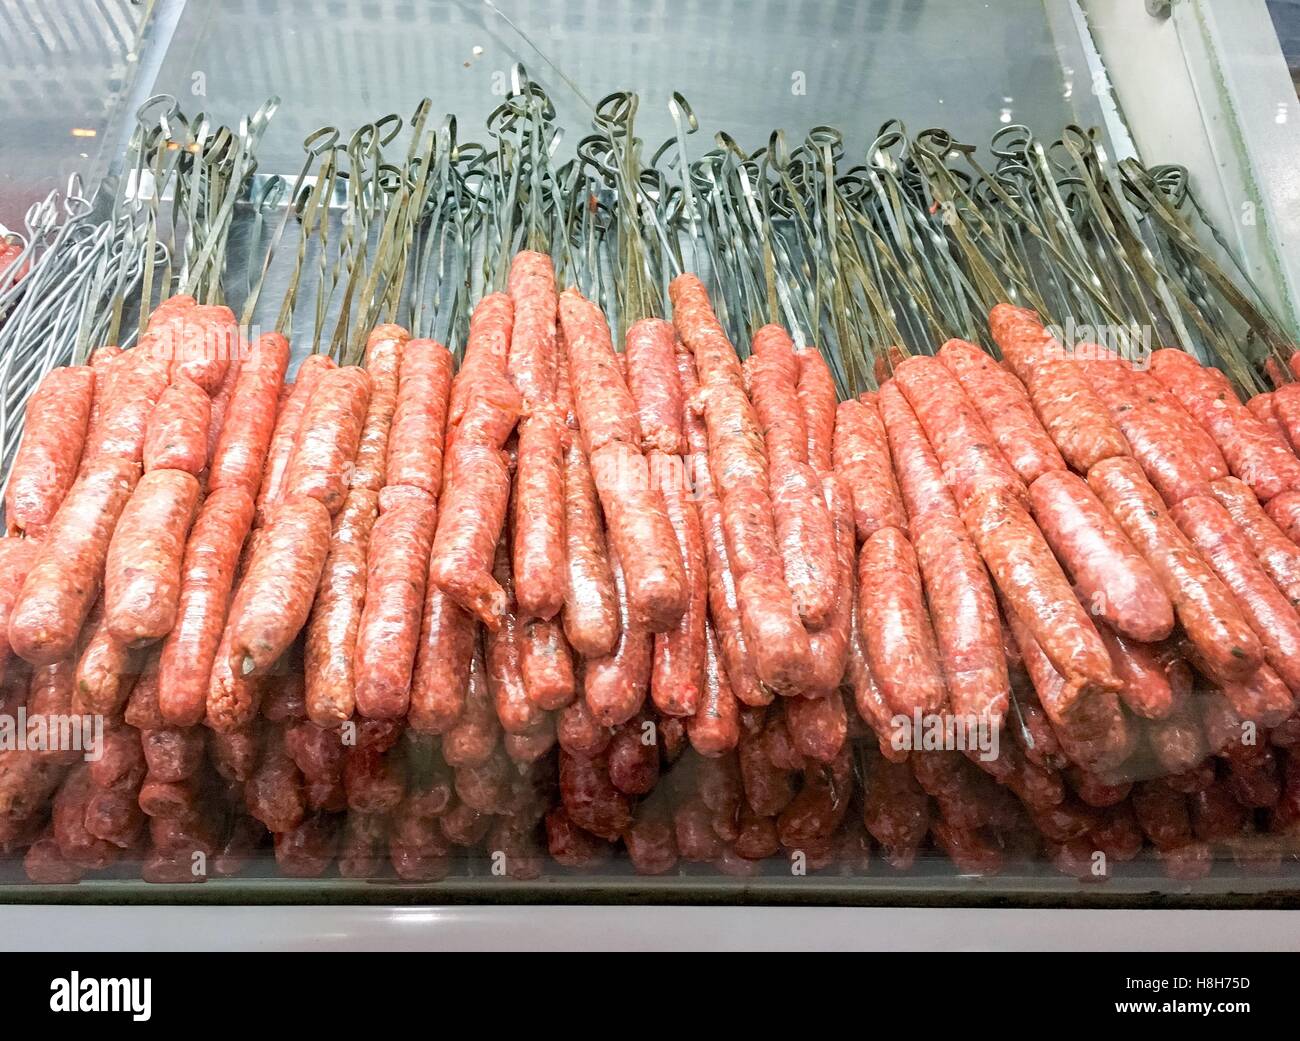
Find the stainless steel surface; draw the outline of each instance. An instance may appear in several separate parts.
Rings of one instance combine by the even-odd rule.
[[[135,36],[145,8],[128,0],[6,0],[0,7],[0,141],[4,141],[0,170],[0,224],[17,229],[27,208],[55,187],[62,188],[74,171],[88,176],[103,150],[117,151],[117,143],[106,134],[124,89],[132,79]]]
[[[862,150],[882,122],[898,116],[915,128],[943,124],[965,139],[986,140],[1000,122],[1024,122],[1053,134],[1067,121],[1098,123],[1100,112],[1086,84],[1076,84],[1068,47],[1054,38],[1046,11],[1068,0],[1007,0],[953,3],[948,0],[718,0],[652,0],[642,3],[548,0],[500,0],[498,5],[593,102],[614,89],[633,88],[644,95],[639,130],[652,143],[672,134],[667,104],[671,90],[680,90],[694,105],[706,135],[724,127],[749,149],[761,145],[775,126],[794,134],[826,122],[846,131],[851,149]],[[521,60],[556,102],[561,122],[574,136],[585,132],[591,115],[555,72],[482,0],[311,0],[275,5],[246,0],[217,3],[192,0],[185,7],[155,89],[175,92],[187,109],[204,106],[224,120],[249,110],[273,92],[285,100],[263,150],[266,171],[296,170],[301,138],[324,121],[352,127],[391,110],[406,115],[424,94],[433,99],[435,113],[456,112],[466,136],[473,139],[503,94],[510,65]]]
[[[1218,911],[1120,911],[927,908],[748,908],[523,906],[429,906],[417,907],[11,907],[0,909],[0,951],[167,951],[222,950],[339,951],[518,950],[579,951],[678,950],[707,951],[782,950],[989,951],[1000,950],[1177,951],[1300,950],[1300,912]]]
[[[508,88],[510,67],[521,61],[556,102],[565,155],[590,127],[589,105],[614,89],[633,88],[643,95],[637,130],[651,148],[674,132],[667,104],[672,91],[680,90],[694,107],[702,129],[688,144],[696,155],[713,146],[712,133],[723,128],[746,148],[759,147],[778,126],[796,143],[816,124],[833,124],[845,132],[847,154],[859,159],[883,122],[899,117],[914,131],[937,124],[983,146],[1000,125],[1023,121],[1050,139],[1068,122],[1121,129],[1104,90],[1094,90],[1089,41],[1079,30],[1076,0],[1000,0],[996,3],[952,3],[947,0],[801,0],[792,4],[771,0],[660,0],[647,4],[503,0],[497,5],[513,26],[483,0],[309,0],[272,6],[252,1],[159,0],[158,17],[165,22],[142,46],[145,64],[165,50],[159,75],[134,84],[132,97],[171,92],[190,115],[200,110],[229,125],[273,94],[283,102],[259,150],[260,174],[289,174],[300,166],[302,139],[326,122],[349,131],[390,111],[406,116],[426,94],[435,113],[455,113],[462,140],[486,139],[483,122]],[[290,273],[295,227],[270,272],[255,321],[270,326]],[[245,267],[242,229],[237,225],[230,252],[234,272]],[[310,350],[309,326],[299,321],[292,336],[298,358]],[[229,297],[237,310],[244,300],[240,280],[232,280]]]

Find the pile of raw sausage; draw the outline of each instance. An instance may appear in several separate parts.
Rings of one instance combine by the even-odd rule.
[[[1000,304],[988,321],[1004,361],[956,339],[929,356],[882,355],[876,390],[840,402],[826,361],[773,324],[757,330],[743,363],[694,275],[671,283],[672,320],[641,318],[616,346],[602,310],[571,287],[559,292],[549,256],[520,252],[504,289],[478,302],[460,366],[443,346],[387,324],[374,329],[358,367],[311,354],[288,383],[289,343],[276,333],[246,343],[229,311],[177,296],[158,306],[138,347],[51,372],[33,396],[4,499],[8,537],[0,541],[0,710],[31,725],[85,713],[104,720],[103,744],[93,761],[65,748],[0,750],[0,848],[38,883],[117,871],[173,883],[256,871],[269,854],[283,876],[438,880],[474,856],[518,880],[624,857],[643,875],[703,862],[731,874],[904,868],[939,853],[967,874],[1046,862],[1086,880],[1146,855],[1176,879],[1198,878],[1227,856],[1250,871],[1277,871],[1300,851],[1300,392],[1293,382],[1243,405],[1222,374],[1173,349],[1139,367],[1101,348],[1066,351],[1031,313]]]

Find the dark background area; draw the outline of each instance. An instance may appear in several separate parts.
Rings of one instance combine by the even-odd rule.
[[[1267,4],[1294,82],[1297,86],[1298,93],[1300,93],[1300,0],[1267,0]]]

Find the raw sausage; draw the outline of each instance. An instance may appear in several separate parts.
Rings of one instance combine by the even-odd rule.
[[[1204,368],[1193,358],[1181,350],[1166,348],[1152,353],[1150,365],[1152,373],[1214,439],[1233,473],[1251,487],[1262,501],[1266,501],[1283,492],[1300,490],[1300,462],[1286,444],[1240,402],[1218,370]]]
[[[473,443],[458,437],[449,454],[447,488],[441,510],[432,553],[430,578],[448,595],[492,630],[500,627],[507,607],[505,594],[492,575],[491,567],[497,541],[505,521],[510,494],[510,475],[507,461],[500,448],[491,444]]]
[[[996,599],[983,561],[960,521],[943,513],[931,513],[924,523],[914,526],[914,547],[925,590],[951,706],[954,712],[998,726],[1008,710],[1010,686]]]
[[[563,625],[569,642],[582,657],[600,657],[612,652],[620,634],[617,595],[609,562],[599,504],[587,459],[578,439],[574,437],[565,451],[564,468],[566,577]]]
[[[627,721],[639,711],[646,697],[652,664],[652,635],[632,620],[625,579],[616,553],[611,553],[610,557],[620,608],[620,637],[614,650],[609,656],[587,660],[583,680],[583,692],[587,707],[598,722],[606,726],[614,726]]]
[[[446,760],[448,767],[478,767],[490,759],[500,737],[500,728],[487,685],[487,670],[476,642],[468,671],[469,680],[464,693],[464,709],[459,718],[442,736],[442,758]]]
[[[224,733],[247,728],[253,721],[260,707],[264,686],[264,677],[235,671],[231,658],[231,628],[228,620],[217,645],[208,679],[205,724],[213,730]],[[239,607],[238,592],[231,604],[232,611]]]
[[[7,528],[10,535],[25,533],[38,538],[44,533],[76,479],[89,427],[91,409],[96,387],[96,371],[91,365],[58,367],[48,372],[27,401],[22,439],[10,469],[4,502]]]
[[[39,551],[38,543],[34,540],[11,537],[0,539],[0,677],[5,674],[13,653],[9,638],[9,622],[13,607],[28,574],[36,561]]]
[[[1027,392],[1020,381],[977,346],[962,340],[951,339],[941,347],[937,356],[956,378],[983,420],[1002,455],[1025,484],[1030,484],[1044,473],[1065,469],[1065,462],[1035,414]]]
[[[906,396],[932,447],[959,507],[963,506],[977,493],[984,490],[999,490],[1026,500],[1025,485],[1003,458],[989,430],[958,382],[940,361],[932,357],[916,356],[901,362],[892,378]]]
[[[243,359],[227,407],[220,412],[223,419],[209,466],[208,489],[213,491],[228,487],[239,487],[254,498],[260,487],[263,470],[276,419],[276,404],[289,359],[290,349],[288,341],[279,333],[268,333],[259,338],[247,358]]]
[[[989,319],[990,330],[1009,365],[1027,388],[1036,414],[1068,464],[1086,474],[1093,464],[1109,457],[1128,455],[1130,451],[1124,436],[1112,421],[1108,410],[1090,386],[1076,357],[1046,331],[1033,312],[1006,304],[998,304],[992,309]]]
[[[239,335],[238,323],[230,308],[220,305],[197,305],[180,313],[179,320],[166,323],[171,328],[162,330],[162,339],[170,341],[162,355],[171,362],[170,373],[173,382],[189,378],[207,394],[213,393],[218,387],[238,349]],[[155,309],[141,347],[147,346],[149,335],[155,332],[155,323],[160,309]]]
[[[656,450],[669,454],[681,454],[684,450],[682,424],[683,394],[676,367],[673,328],[670,323],[658,318],[643,318],[633,323],[627,330],[625,350],[628,389],[635,403],[643,445],[645,451]]]
[[[1265,508],[1268,515],[1287,537],[1300,545],[1300,492],[1284,492],[1269,500]]]
[[[886,431],[905,514],[913,525],[922,525],[932,512],[957,517],[958,513],[956,503],[948,487],[937,459],[916,416],[900,388],[892,381],[883,385],[876,397],[882,421]],[[905,528],[906,523],[892,526]]]
[[[605,318],[598,307],[571,286],[559,295],[559,313],[566,348],[573,399],[585,449],[593,461],[597,451],[611,444],[621,444],[637,451],[641,449],[641,432],[635,403],[618,364]]]
[[[564,514],[563,420],[554,408],[538,406],[520,423],[513,505],[513,569],[518,609],[524,618],[551,619],[564,605],[566,582]]]
[[[366,403],[358,444],[347,462],[354,462],[349,482],[350,487],[379,492],[386,483],[386,464],[391,428],[399,393],[399,373],[405,347],[411,335],[398,325],[382,324],[373,329],[368,338],[364,361],[365,372],[369,379],[369,395]]]
[[[334,518],[330,546],[307,626],[304,656],[306,711],[313,722],[322,727],[336,727],[352,717],[355,707],[355,685],[354,660],[367,586],[367,551],[378,514],[377,496],[364,488],[351,490],[340,513]]]
[[[147,425],[155,404],[168,386],[168,368],[166,362],[160,362],[139,351],[131,351],[114,365],[111,390],[98,419],[98,425],[90,431],[82,457],[83,467],[93,465],[100,455],[111,455],[136,464],[141,464]]]
[[[468,336],[459,372],[451,388],[448,418],[448,427],[455,428],[461,425],[472,399],[484,394],[497,398],[506,389],[515,403],[515,417],[523,401],[507,377],[507,362],[513,329],[513,307],[510,297],[503,293],[490,293],[481,298],[471,314]],[[499,444],[503,444],[509,433],[508,428],[500,434]]]
[[[1091,685],[1080,689],[1057,670],[1029,629],[1013,611],[1008,619],[1026,665],[1026,669],[1042,707],[1061,746],[1074,762],[1094,770],[1106,770],[1118,765],[1131,752],[1131,735],[1114,690]]]
[[[329,548],[332,523],[326,507],[313,497],[289,498],[276,509],[252,555],[230,615],[230,668],[237,676],[266,670],[279,658],[307,620]]]
[[[502,450],[518,419],[522,400],[504,375],[512,318],[510,299],[502,294],[489,294],[474,310],[464,364],[452,385],[445,475],[446,487],[433,549],[430,578],[462,607],[479,618],[491,630],[500,626],[506,607],[504,593],[492,575],[493,559],[508,509],[510,489],[509,464]]]
[[[775,690],[797,692],[810,664],[811,649],[789,588],[784,581],[782,559],[777,543],[767,466],[758,420],[745,394],[739,359],[712,312],[702,285],[694,275],[682,275],[670,284],[676,329],[694,356],[701,387],[699,394],[708,433],[708,458],[711,479],[718,492],[729,565],[736,584],[736,593],[745,644],[758,679]],[[733,686],[740,698],[747,689],[741,672],[731,669]]]
[[[794,463],[807,463],[807,434],[797,396],[798,371],[791,338],[780,326],[768,324],[752,334],[751,353],[745,364],[750,367],[749,392],[764,435],[770,475]]]
[[[115,345],[97,347],[88,360],[95,373],[94,388],[85,436],[80,458],[81,467],[90,461],[90,454],[99,441],[99,434],[112,392],[114,378],[119,370],[132,362],[132,358]]]
[[[1173,608],[1154,572],[1116,524],[1082,478],[1065,470],[1049,472],[1034,482],[1029,489],[1029,503],[1042,534],[1075,583],[1089,612],[1104,619],[1120,634],[1140,642],[1157,642],[1169,636],[1174,625]]]
[[[69,657],[86,616],[99,593],[112,533],[140,475],[140,464],[106,452],[90,463],[75,483],[54,518],[36,560],[24,582],[10,614],[9,641],[14,652],[34,665],[49,665]]]
[[[1300,441],[1300,384],[1292,383],[1284,383],[1271,396],[1271,407],[1268,412],[1272,419],[1272,428],[1294,452],[1296,446]],[[1247,404],[1249,405],[1268,395],[1258,395]]]
[[[104,585],[105,619],[112,636],[133,647],[167,635],[175,624],[179,603],[182,564],[187,538],[195,515],[199,494],[198,479],[191,473],[177,469],[148,471],[139,481],[113,533],[106,560]]]
[[[1145,373],[1137,373],[1121,360],[1098,360],[1085,363],[1084,372],[1090,383],[1107,406],[1115,423],[1119,426],[1148,479],[1168,504],[1175,504],[1190,495],[1203,494],[1210,478],[1226,474],[1226,467],[1215,444],[1158,382]]]
[[[1175,696],[1165,666],[1156,648],[1120,635],[1103,622],[1097,626],[1098,632],[1107,647],[1116,672],[1122,683],[1119,693],[1124,703],[1134,714],[1149,719],[1161,719],[1173,712]]]
[[[436,498],[442,492],[444,435],[446,428],[453,363],[452,355],[443,345],[427,339],[415,339],[407,343],[402,355],[397,401],[389,436],[385,485],[409,485],[421,488]]]
[[[83,708],[107,715],[114,715],[121,709],[130,693],[138,666],[130,648],[110,633],[103,615],[102,599],[92,610],[86,628],[89,635],[77,663],[75,682],[78,705]]]
[[[744,639],[758,679],[777,691],[798,691],[810,662],[810,646],[793,597],[785,581],[782,559],[777,543],[773,508],[757,419],[743,393],[724,379],[715,377],[711,385],[706,379],[702,391],[708,435],[711,478],[719,493],[728,560],[735,581]]]
[[[553,265],[549,254],[521,249],[511,260],[507,289],[514,311],[513,329],[509,335],[508,374],[528,406],[554,401],[556,376],[557,297]]]
[[[182,470],[197,477],[207,466],[207,438],[211,415],[211,400],[201,387],[188,378],[182,377],[173,383],[162,393],[148,421],[143,449],[143,461],[146,472],[161,469]]]
[[[693,356],[703,384],[709,386],[716,382],[726,383],[743,392],[743,381],[739,358],[714,312],[703,284],[694,273],[685,273],[673,279],[669,287],[674,326],[683,342]]]
[[[302,360],[288,397],[279,409],[268,450],[260,488],[257,497],[256,519],[258,526],[265,524],[270,510],[282,497],[285,476],[299,435],[308,404],[317,384],[324,372],[336,368],[336,364],[328,355],[315,353]]]
[[[807,437],[797,397],[797,366],[789,336],[779,326],[769,325],[758,330],[753,337],[751,396],[765,441],[775,529],[786,580],[805,625],[811,630],[825,625],[835,601],[837,566],[834,534],[816,473],[807,463]]]
[[[1263,661],[1261,644],[1241,614],[1231,593],[1197,555],[1133,460],[1115,459],[1102,462],[1088,474],[1090,487],[1151,566],[1175,608],[1175,615],[1218,679],[1241,679],[1253,673]]]
[[[947,693],[940,667],[936,641],[925,602],[916,556],[905,535],[898,528],[881,528],[862,547],[859,560],[858,618],[868,665],[892,711],[902,714],[936,714],[947,704]]]
[[[705,420],[695,410],[698,386],[693,357],[684,350],[678,350],[676,361],[684,393],[683,424],[691,454],[683,460],[687,479],[693,478],[696,508],[699,515],[704,548],[710,614],[719,657],[727,672],[729,686],[734,697],[748,705],[765,705],[775,696],[760,685],[745,646],[734,575],[729,561],[721,509],[708,467],[708,438]]]
[[[411,504],[386,512],[376,521],[369,541],[364,608],[357,633],[354,670],[356,706],[362,716],[370,718],[402,718],[409,707],[412,672],[419,638],[419,612],[423,604],[429,559],[436,521],[436,509],[431,506]]]
[[[846,741],[848,725],[844,701],[837,690],[818,698],[793,697],[783,701],[787,726],[794,746],[799,754],[820,763],[829,763],[838,756]]]
[[[502,538],[495,556],[494,575],[507,596],[507,609],[499,628],[486,634],[484,644],[487,683],[502,729],[507,733],[519,734],[534,730],[541,723],[542,713],[528,698],[521,664],[521,623],[514,604],[514,591],[506,540]]]
[[[710,757],[722,755],[735,748],[740,739],[739,704],[731,688],[712,625],[706,625],[705,642],[706,653],[705,666],[701,696],[694,716],[687,721],[687,733],[692,746],[700,755]]]
[[[569,704],[576,695],[576,681],[572,652],[558,619],[532,620],[525,623],[520,637],[521,667],[525,691],[529,700],[536,708],[546,711],[558,710]]]
[[[774,695],[760,683],[751,657],[746,646],[735,578],[729,563],[721,505],[711,493],[697,501],[705,547],[710,616],[716,631],[719,655],[725,666],[732,691],[737,698],[746,705],[760,706],[770,703]]]
[[[676,544],[683,560],[690,594],[686,609],[674,630],[655,635],[650,686],[651,697],[657,709],[667,716],[693,716],[697,710],[704,682],[705,650],[705,629],[707,609],[707,580],[705,572],[703,536],[699,516],[677,469],[665,465],[661,484],[666,510],[676,536]],[[677,383],[675,363],[666,376]],[[654,473],[657,453],[651,452],[651,468]],[[677,457],[659,456],[663,461]]]
[[[206,451],[210,466],[216,458],[216,449],[225,420],[242,368],[244,350],[241,355],[233,358],[220,385],[210,400],[210,417],[206,440]],[[245,342],[241,340],[241,345],[246,346]]]
[[[1090,686],[1113,691],[1120,687],[1101,639],[1074,594],[1045,540],[1022,505],[1011,496],[989,491],[976,496],[963,511],[963,522],[1003,596],[1068,685],[1062,696],[1067,707],[1077,693]]]
[[[814,347],[796,350],[795,355],[798,372],[797,392],[807,437],[807,460],[820,477],[833,470],[833,443],[837,409],[837,393],[834,379],[825,360]]]
[[[806,681],[804,694],[812,698],[833,693],[844,678],[848,657],[852,626],[853,606],[856,596],[857,568],[855,530],[852,499],[841,479],[829,472],[822,480],[825,501],[833,522],[837,546],[837,567],[841,580],[832,614],[825,627],[809,634],[812,666]]]
[[[1028,375],[1028,388],[1035,410],[1049,435],[1071,467],[1085,473],[1096,463],[1109,458],[1127,456],[1131,450],[1123,434],[1111,419],[1109,411],[1097,396],[1085,378],[1079,364],[1072,359],[1050,360],[1030,368]]]
[[[631,618],[649,632],[667,632],[676,626],[686,609],[690,592],[683,563],[659,488],[652,483],[648,462],[638,449],[621,442],[609,442],[590,455],[592,478],[605,515],[611,555],[617,553],[623,562]]]
[[[1259,562],[1293,607],[1300,609],[1300,547],[1286,536],[1260,504],[1251,489],[1236,477],[1225,477],[1211,482],[1210,489],[1217,500],[1223,505],[1246,539]]]
[[[366,370],[350,365],[321,373],[302,418],[300,433],[284,479],[283,499],[286,503],[309,496],[322,502],[331,516],[342,507],[348,488],[351,469],[356,458],[371,393],[371,379]]]
[[[159,670],[161,712],[168,725],[189,726],[201,721],[205,708],[209,676],[224,626],[228,604],[241,549],[254,517],[254,502],[248,490],[238,486],[212,491],[202,503],[185,548],[175,623],[162,645]]]
[[[476,620],[437,586],[431,574],[426,586],[419,642],[413,675],[408,719],[411,727],[421,733],[436,734],[445,733],[455,725],[465,710],[468,685],[478,643],[478,633]]]
[[[1172,517],[1203,559],[1235,597],[1237,607],[1259,639],[1265,660],[1293,693],[1300,692],[1300,617],[1252,554],[1244,536],[1224,507],[1210,496],[1188,498],[1171,510]]]

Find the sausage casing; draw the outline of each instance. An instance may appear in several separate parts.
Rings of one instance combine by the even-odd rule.
[[[419,613],[423,605],[428,565],[436,521],[436,508],[412,503],[384,513],[375,524],[369,540],[365,602],[357,633],[354,672],[356,679],[356,702],[359,713],[367,718],[400,718],[406,715],[410,700],[410,688],[419,635]]]
[[[238,675],[267,670],[283,653],[305,623],[311,609],[330,544],[331,522],[328,510],[315,498],[289,499],[278,506],[255,549],[243,579],[230,618],[230,668]]]
[[[173,382],[162,394],[148,420],[143,448],[144,470],[171,469],[182,470],[197,477],[207,466],[207,438],[211,415],[211,400],[201,387],[186,377]]]
[[[269,511],[282,497],[285,477],[311,396],[322,374],[337,366],[327,354],[314,353],[305,358],[299,366],[295,380],[278,412],[268,449],[260,489],[257,496],[257,518],[259,526],[265,523]]]
[[[1011,496],[983,493],[975,497],[963,512],[963,521],[999,590],[1074,692],[1092,686],[1115,691],[1120,686],[1106,650],[1091,621],[1078,602],[1071,587],[1045,540],[1022,505]]]
[[[289,359],[290,348],[287,340],[281,334],[269,333],[259,338],[248,357],[241,362],[228,405],[222,412],[223,419],[209,466],[208,489],[212,491],[235,485],[255,497],[259,488],[276,418],[276,405]]]
[[[45,375],[27,402],[22,439],[11,467],[5,495],[6,524],[10,534],[26,533],[35,537],[43,534],[75,481],[87,435],[96,385],[96,369],[88,365],[55,368]]]
[[[116,526],[106,560],[104,587],[105,617],[112,636],[132,646],[166,636],[174,626],[178,610],[185,546],[199,498],[199,482],[193,474],[179,469],[150,470],[140,479]]]
[[[1089,473],[1088,482],[1100,500],[1149,563],[1175,607],[1175,615],[1218,679],[1242,679],[1254,672],[1264,660],[1260,643],[1240,612],[1231,593],[1200,558],[1133,460],[1113,459],[1098,465]]]
[[[431,340],[415,339],[407,343],[402,355],[398,395],[389,436],[385,485],[410,485],[421,488],[436,497],[442,493],[444,436],[447,421],[453,362],[450,352],[442,345]]]
[[[1065,469],[1065,461],[1038,419],[1023,384],[986,353],[967,341],[953,339],[946,342],[939,350],[937,357],[955,376],[984,421],[1004,458],[1027,485],[1048,471]]]
[[[927,714],[940,713],[947,703],[947,693],[940,667],[938,649],[925,601],[917,558],[905,535],[897,528],[882,528],[871,536],[860,551],[858,617],[869,667],[889,705],[897,713],[910,715],[914,710]]]
[[[352,717],[355,707],[355,653],[367,588],[367,551],[378,514],[377,495],[365,489],[352,489],[334,522],[330,546],[307,626],[304,656],[306,711],[318,726],[338,726]]]
[[[285,475],[283,497],[286,502],[305,497],[318,499],[333,516],[344,503],[366,418],[371,392],[371,378],[365,370],[349,366],[326,371],[320,376],[308,402],[292,457]]]
[[[1169,636],[1174,625],[1173,607],[1151,568],[1114,521],[1082,478],[1067,471],[1053,471],[1036,480],[1029,490],[1030,504],[1036,523],[1059,560],[1063,563],[1092,613],[1104,619],[1122,635],[1141,642],[1157,642]]]
[[[254,516],[254,502],[249,492],[239,486],[212,491],[201,505],[187,541],[181,568],[181,581],[175,623],[162,645],[159,668],[161,712],[168,725],[189,726],[201,721],[204,713],[209,676],[223,628],[240,552]]]
[[[383,324],[373,329],[368,338],[364,363],[370,387],[358,443],[349,462],[353,463],[349,481],[350,487],[379,492],[386,482],[386,464],[392,424],[399,393],[399,372],[410,333],[394,324]]]
[[[33,664],[46,665],[68,658],[103,581],[104,566],[113,532],[139,478],[139,463],[106,453],[89,463],[55,515],[35,561],[24,582],[9,616],[9,642],[15,653]]]

